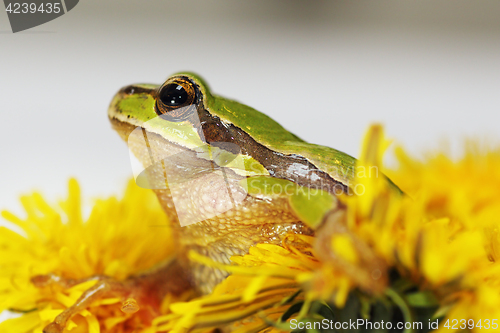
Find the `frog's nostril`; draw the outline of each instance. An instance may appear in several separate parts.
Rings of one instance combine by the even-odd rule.
[[[143,86],[145,85],[136,84],[132,84],[134,85],[129,85],[124,87],[120,89],[119,94],[124,95],[128,95],[141,94],[141,93],[145,94],[149,94],[154,90],[151,88]]]
[[[121,94],[130,95],[135,93],[137,89],[137,87],[133,85],[128,85],[130,86],[123,87],[120,91]]]

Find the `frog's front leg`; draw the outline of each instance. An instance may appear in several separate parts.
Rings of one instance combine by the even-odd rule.
[[[89,307],[94,301],[109,297],[119,297],[123,300],[121,310],[127,313],[132,313],[136,312],[141,308],[146,311],[149,311],[152,317],[159,314],[159,309],[162,301],[166,294],[171,294],[177,296],[185,292],[193,289],[191,275],[187,267],[183,258],[176,257],[143,274],[131,276],[122,282],[107,276],[95,276],[79,280],[73,280],[61,278],[54,275],[37,276],[32,279],[33,283],[38,287],[42,287],[49,284],[56,283],[66,288],[90,280],[97,280],[96,284],[84,292],[76,302],[57,316],[54,321],[45,327],[43,333],[62,333],[69,320],[72,316]]]

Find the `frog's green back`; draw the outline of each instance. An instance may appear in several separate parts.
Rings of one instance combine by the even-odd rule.
[[[225,121],[233,124],[248,133],[259,143],[274,151],[288,155],[296,154],[305,158],[313,164],[319,169],[327,173],[334,179],[347,185],[352,182],[354,175],[355,159],[349,155],[329,147],[308,143],[288,131],[270,117],[250,107],[229,99],[209,95],[207,101],[207,105],[213,113]]]

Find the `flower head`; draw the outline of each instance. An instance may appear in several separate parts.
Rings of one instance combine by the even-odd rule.
[[[88,281],[69,288],[63,288],[53,284],[43,288],[36,288],[30,279],[38,275],[53,274],[68,279],[84,279],[96,275],[105,275],[121,280],[132,274],[145,270],[168,257],[173,252],[173,242],[166,218],[153,193],[139,188],[134,183],[130,182],[122,199],[112,198],[96,200],[88,219],[83,217],[82,212],[79,186],[73,179],[69,183],[69,194],[67,199],[61,203],[60,207],[49,205],[38,192],[21,198],[27,216],[22,218],[5,211],[1,215],[20,229],[22,234],[5,227],[0,228],[0,245],[2,252],[0,259],[0,310],[23,311],[26,315],[0,323],[0,332],[38,332],[65,308],[74,303],[82,293],[96,281]],[[143,322],[136,316],[127,315],[120,310],[120,299],[104,299],[73,318],[67,329],[78,327],[81,332],[130,332],[129,327],[147,326],[147,321]]]
[[[195,298],[185,295],[180,298],[166,297],[156,318],[146,314],[127,314],[120,310],[120,300],[111,298],[100,300],[73,318],[66,330],[72,332],[200,332],[221,328],[237,332],[289,331],[291,318],[305,324],[326,318],[330,320],[369,318],[375,311],[379,319],[391,322],[394,313],[403,315],[407,321],[427,321],[433,316],[441,319],[441,330],[447,319],[482,321],[500,317],[500,227],[500,149],[483,151],[472,145],[468,145],[463,157],[455,161],[443,154],[437,154],[420,161],[408,156],[400,147],[396,151],[400,166],[392,170],[384,170],[381,161],[388,143],[380,126],[374,126],[368,131],[356,170],[356,195],[340,197],[342,208],[327,213],[316,227],[315,237],[291,234],[284,238],[281,245],[257,244],[245,255],[231,257],[232,265],[221,264],[195,253],[189,253],[190,260],[232,273],[211,294]],[[0,324],[0,332],[37,332],[65,308],[69,306],[94,282],[89,281],[67,288],[55,285],[38,289],[32,284],[33,277],[42,274],[53,274],[70,279],[84,279],[101,273],[119,280],[153,266],[173,254],[175,243],[168,222],[152,193],[129,184],[122,199],[111,198],[96,200],[89,218],[82,218],[79,185],[72,179],[68,198],[59,208],[48,204],[37,193],[21,198],[27,215],[24,219],[3,211],[3,217],[18,227],[21,233],[0,227],[0,296],[0,310],[22,311],[23,315]]]

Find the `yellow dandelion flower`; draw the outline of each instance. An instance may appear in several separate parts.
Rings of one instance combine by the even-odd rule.
[[[212,267],[227,270],[233,274],[216,287],[211,294],[183,303],[178,302],[171,306],[172,313],[155,319],[154,323],[158,332],[169,331],[177,332],[190,331],[201,332],[223,327],[238,332],[254,332],[268,328],[280,331],[280,323],[284,327],[281,322],[283,314],[294,305],[304,301],[304,295],[300,293],[299,279],[318,267],[318,262],[312,254],[312,243],[315,239],[309,236],[289,234],[283,241],[283,246],[268,244],[259,244],[251,248],[247,255],[231,257],[233,265],[225,265],[211,260],[194,252],[190,252],[191,259]]]
[[[88,218],[85,222],[81,210],[79,185],[72,179],[69,184],[69,194],[67,200],[61,203],[61,210],[51,207],[38,193],[22,197],[21,201],[26,211],[25,219],[3,211],[2,216],[22,230],[22,235],[4,227],[0,228],[0,244],[2,251],[0,258],[0,310],[24,311],[26,315],[0,323],[0,332],[39,332],[64,309],[72,305],[95,281],[86,281],[67,289],[54,283],[42,288],[35,287],[31,280],[38,275],[54,274],[68,279],[84,279],[97,275],[105,275],[121,280],[128,276],[149,268],[169,257],[174,247],[166,218],[153,193],[139,188],[131,181],[122,199],[111,198],[96,201]],[[148,313],[131,316],[121,311],[121,300],[108,298],[93,304],[89,311],[84,310],[72,318],[66,330],[73,332],[129,332],[128,327],[148,327]]]
[[[342,209],[318,214],[315,236],[288,234],[280,245],[255,244],[246,255],[231,257],[231,265],[222,264],[194,252],[189,253],[190,260],[231,273],[209,295],[193,298],[191,294],[178,297],[168,295],[154,309],[146,308],[136,313],[135,299],[104,298],[97,301],[71,319],[64,332],[150,333],[163,332],[210,332],[217,328],[241,333],[291,331],[293,323],[316,323],[324,319],[337,323],[347,320],[366,319],[391,322],[402,316],[406,322],[427,322],[432,318],[440,318],[440,331],[464,320],[468,329],[494,328],[500,313],[500,231],[500,150],[482,151],[470,144],[463,158],[455,162],[441,153],[420,162],[410,157],[400,148],[396,151],[400,166],[394,170],[383,170],[382,157],[388,143],[380,126],[373,126],[367,133],[353,184],[356,195],[340,197]],[[97,281],[88,278],[104,274],[119,281],[162,262],[175,251],[175,242],[165,216],[152,193],[130,184],[122,199],[97,200],[88,219],[82,216],[78,184],[71,180],[69,197],[58,209],[47,204],[39,194],[22,197],[27,217],[21,218],[4,211],[3,217],[21,229],[22,234],[0,227],[0,246],[3,255],[0,259],[0,308],[24,312],[22,316],[0,323],[0,332],[39,332],[63,310],[71,305]],[[55,279],[60,276],[74,284],[45,284],[37,279]],[[401,192],[384,174],[388,175],[405,193]]]
[[[455,162],[441,154],[424,162],[418,162],[410,158],[400,148],[397,153],[402,167],[388,173],[409,195],[401,195],[380,173],[356,178],[357,184],[365,191],[360,195],[341,198],[346,206],[346,214],[337,214],[326,221],[326,235],[317,236],[324,239],[322,249],[330,255],[330,262],[347,274],[352,289],[358,288],[368,293],[383,292],[389,296],[395,292],[406,302],[406,306],[442,307],[435,315],[444,317],[443,325],[451,320],[469,320],[476,322],[500,315],[498,299],[500,295],[499,268],[496,263],[499,245],[498,233],[500,210],[500,152],[494,151],[481,153],[468,147],[464,158]],[[358,165],[368,169],[374,166],[382,171],[381,154],[386,144],[381,127],[375,126],[368,132],[363,154]],[[387,284],[374,284],[368,279],[363,279],[363,273],[367,276],[381,270],[390,276]],[[340,282],[334,282],[324,288],[324,292],[331,292],[331,286]],[[329,248],[325,246],[329,239]]]
[[[414,199],[415,205],[419,207],[424,223],[421,227],[422,240],[420,255],[421,261],[420,272],[443,300],[451,304],[446,320],[469,320],[477,324],[481,319],[490,321],[500,315],[500,284],[498,258],[499,241],[498,234],[500,223],[500,150],[479,148],[478,144],[468,143],[463,157],[455,161],[441,153],[428,156],[425,161],[418,161],[408,156],[401,148],[396,149],[400,164],[399,168],[390,171],[391,177]],[[476,330],[480,327],[467,327]]]

